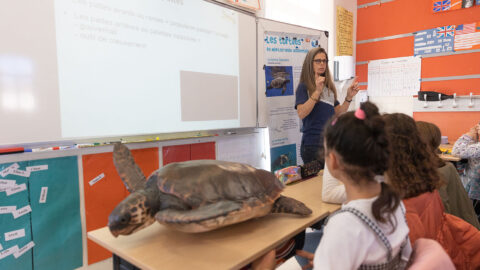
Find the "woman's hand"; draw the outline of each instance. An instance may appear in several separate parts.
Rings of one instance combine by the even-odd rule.
[[[357,82],[358,77],[355,77],[354,81],[352,83],[349,87],[347,91],[346,99],[348,100],[352,100],[353,97],[358,93],[359,89],[358,84],[358,80]]]
[[[321,94],[322,94],[325,83],[325,77],[318,74],[316,74],[315,77],[316,88],[316,92],[319,94],[319,98]]]
[[[299,256],[307,259],[309,263],[301,268],[304,270],[308,269],[313,268],[313,262],[314,254],[303,250],[297,250],[296,253]]]

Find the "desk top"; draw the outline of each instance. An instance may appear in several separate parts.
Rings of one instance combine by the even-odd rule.
[[[451,153],[453,146],[454,145],[448,144],[441,144],[439,147],[439,148],[442,152],[442,154],[439,154],[440,158],[441,158],[446,161],[459,161],[462,159],[457,156],[451,154]],[[447,152],[448,153],[443,153],[443,152]]]
[[[113,237],[106,226],[88,233],[88,238],[140,268],[145,269],[238,269],[244,266],[321,219],[340,208],[340,205],[323,203],[321,199],[322,180],[321,175],[313,178],[287,187],[282,194],[300,200],[313,210],[313,214],[305,218],[284,214],[271,214],[264,217],[225,227],[221,229],[209,232],[194,234],[185,233],[171,230],[158,223],[152,225],[140,231],[128,236]]]

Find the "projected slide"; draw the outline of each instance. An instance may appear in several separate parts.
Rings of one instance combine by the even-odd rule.
[[[129,1],[125,0],[110,1],[93,0],[55,0],[55,20],[62,137],[108,136],[227,128],[240,127],[240,83],[239,26],[241,18],[238,13],[204,1],[172,0]]]

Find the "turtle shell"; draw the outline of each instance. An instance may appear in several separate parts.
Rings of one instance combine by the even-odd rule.
[[[184,203],[193,208],[223,200],[240,201],[256,198],[265,203],[272,204],[280,195],[284,188],[284,186],[272,173],[244,164],[223,161],[209,160],[200,160],[196,161],[192,161],[172,163],[159,170],[150,177],[157,177],[157,186],[160,192],[173,195],[181,199]]]
[[[272,210],[272,206],[285,187],[272,173],[252,167],[248,165],[223,161],[207,160],[200,160],[175,163],[169,164],[151,175],[149,181],[156,182],[160,193],[171,195],[169,197],[179,201],[183,204],[180,210],[170,209],[161,209],[156,216],[157,221],[168,226],[172,226],[178,230],[189,232],[196,232],[207,231],[253,218],[267,215]]]

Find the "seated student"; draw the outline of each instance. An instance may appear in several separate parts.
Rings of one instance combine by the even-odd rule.
[[[390,166],[386,173],[387,180],[401,195],[407,211],[407,219],[410,230],[410,239],[413,244],[417,238],[427,238],[437,240],[447,252],[458,269],[473,269],[480,266],[480,234],[478,230],[468,223],[454,216],[444,213],[444,208],[437,189],[442,183],[433,162],[434,158],[432,153],[426,150],[427,146],[421,138],[413,119],[405,114],[396,113],[382,116],[386,122],[386,129],[390,144]],[[322,195],[324,201],[337,203],[342,200],[342,190],[346,187],[324,170]]]
[[[480,129],[480,123],[471,128],[468,132],[461,136],[455,143],[452,149],[452,154],[456,155],[462,158],[468,159],[468,163],[465,171],[466,183],[467,181],[466,188],[470,199],[472,199],[475,206],[475,210],[480,220],[480,143],[479,139]]]
[[[480,231],[462,219],[444,212],[444,207],[437,189],[441,186],[442,182],[435,165],[432,161],[434,153],[428,151],[426,145],[421,138],[413,118],[404,114],[395,113],[382,116],[386,123],[386,130],[390,145],[390,159],[389,169],[386,174],[389,183],[402,197],[407,211],[406,215],[410,232],[410,239],[413,243],[420,238],[434,239],[440,243],[452,260],[457,269],[480,269]]]
[[[478,229],[480,229],[480,224],[475,213],[472,203],[468,197],[468,195],[460,179],[460,177],[455,167],[452,163],[443,161],[438,155],[440,143],[441,143],[441,133],[439,128],[435,124],[422,121],[417,121],[416,124],[418,130],[422,138],[433,154],[434,162],[442,179],[447,183],[439,188],[439,193],[445,208],[445,212],[461,218],[474,226]]]
[[[371,269],[404,269],[411,254],[411,246],[408,237],[409,230],[405,219],[404,208],[397,194],[385,183],[381,179],[388,165],[388,144],[384,127],[385,123],[378,113],[377,107],[371,103],[366,102],[355,112],[348,112],[328,122],[325,127],[324,141],[326,165],[329,169],[332,175],[344,183],[347,201],[343,204],[341,209],[330,216],[325,226],[323,238],[315,252],[313,263],[314,269],[357,269],[362,266]]]

